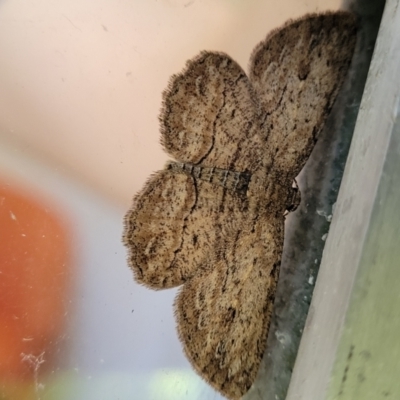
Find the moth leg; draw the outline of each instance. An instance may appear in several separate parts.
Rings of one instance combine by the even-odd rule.
[[[297,182],[294,178],[293,182],[292,187],[291,197],[289,201],[285,211],[284,216],[288,215],[290,212],[294,212],[298,207],[301,201],[301,193],[298,186]]]

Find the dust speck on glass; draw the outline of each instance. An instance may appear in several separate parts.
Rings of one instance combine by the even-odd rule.
[[[226,53],[204,52],[188,62],[183,72],[173,77],[164,93],[161,114],[161,142],[165,150],[175,161],[168,162],[164,169],[153,174],[134,199],[133,205],[126,215],[123,240],[128,249],[128,261],[137,282],[153,289],[161,289],[182,286],[175,301],[175,312],[179,337],[187,357],[198,374],[228,399],[240,399],[253,384],[264,352],[272,313],[283,245],[285,211],[294,209],[293,202],[299,195],[291,184],[305,164],[325,123],[352,59],[356,37],[356,16],[347,12],[329,12],[322,14],[312,14],[286,24],[268,35],[252,52],[248,76]]]

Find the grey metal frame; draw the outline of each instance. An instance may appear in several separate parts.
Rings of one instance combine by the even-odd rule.
[[[321,265],[286,400],[361,400],[400,399],[400,6],[400,0],[388,0],[385,9],[371,65],[337,202],[324,251]]]

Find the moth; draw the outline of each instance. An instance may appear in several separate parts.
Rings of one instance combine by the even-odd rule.
[[[182,286],[174,303],[178,333],[187,357],[198,374],[228,399],[240,399],[253,384],[265,350],[279,272],[284,236],[285,212],[293,210],[300,203],[300,193],[292,184],[307,160],[325,123],[350,64],[356,42],[357,18],[347,11],[307,15],[271,32],[252,52],[248,76],[239,65],[226,54],[204,51],[188,62],[183,72],[172,77],[164,93],[160,118],[162,146],[172,159],[163,170],[154,173],[134,199],[132,208],[126,213],[123,241],[128,250],[128,261],[137,282],[155,290]]]

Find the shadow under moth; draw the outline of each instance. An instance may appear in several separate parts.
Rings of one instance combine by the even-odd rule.
[[[216,52],[203,52],[188,62],[182,73],[173,76],[163,95],[163,104],[160,116],[162,146],[174,160],[167,163],[164,169],[153,174],[135,197],[132,207],[125,216],[124,243],[128,249],[128,259],[136,281],[152,289],[161,289],[182,286],[174,303],[178,333],[187,357],[198,374],[228,399],[239,399],[249,390],[255,379],[265,350],[279,272],[283,245],[285,212],[292,211],[300,202],[300,193],[291,185],[307,160],[329,113],[351,62],[356,39],[356,16],[347,12],[330,12],[322,14],[312,14],[288,23],[271,33],[252,52],[248,74],[228,55]]]

